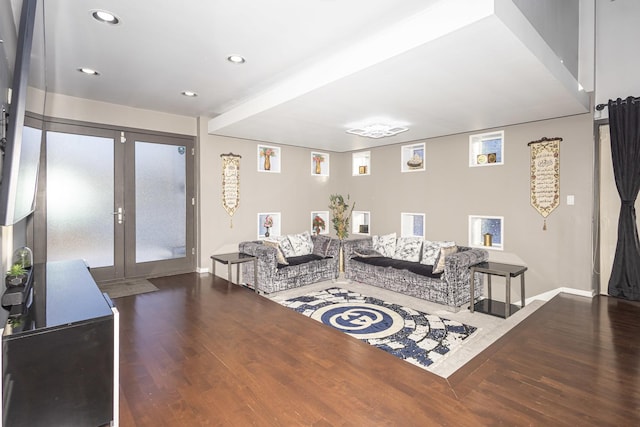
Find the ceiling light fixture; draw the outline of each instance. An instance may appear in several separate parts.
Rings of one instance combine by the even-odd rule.
[[[393,136],[408,130],[407,127],[395,124],[375,123],[362,126],[360,126],[345,130],[349,133],[365,137],[376,139]]]
[[[93,69],[84,67],[82,67],[77,69],[77,71],[88,75],[92,75],[96,76],[100,74],[99,72]]]
[[[187,97],[196,97],[199,95],[195,92],[191,91],[182,91],[181,94]]]
[[[117,16],[110,12],[102,10],[93,10],[92,13],[92,17],[97,21],[112,25],[116,25],[119,24],[120,20]]]
[[[246,62],[246,60],[243,56],[237,55],[229,55],[227,58],[228,61],[235,64],[242,64]]]

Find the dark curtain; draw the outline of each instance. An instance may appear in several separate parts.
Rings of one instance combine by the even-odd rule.
[[[608,104],[612,159],[616,186],[621,199],[621,205],[618,226],[618,237],[614,261],[608,287],[608,295],[633,300],[640,300],[640,243],[636,223],[636,213],[634,205],[640,188],[640,103],[632,97],[625,100],[619,98],[615,101],[610,100]]]

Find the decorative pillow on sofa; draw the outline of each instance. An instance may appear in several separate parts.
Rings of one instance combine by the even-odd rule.
[[[288,265],[288,261],[286,259],[281,247],[280,246],[277,240],[264,240],[263,243],[266,246],[274,247],[277,251],[276,255],[278,264]]]
[[[274,238],[278,243],[285,257],[287,258],[291,257],[296,256],[292,245],[288,237],[289,236],[278,236]]]
[[[383,256],[380,252],[372,249],[358,248],[354,250],[354,254],[359,257],[364,258],[384,257]]]
[[[372,237],[372,248],[382,254],[383,256],[391,258],[394,256],[396,247],[396,232],[389,234],[381,236],[376,236],[378,235]]]
[[[331,240],[327,239],[318,239],[314,241],[313,246],[313,253],[322,257],[325,258],[330,246],[331,242]]]
[[[448,247],[455,246],[455,242],[451,241],[432,241],[424,240],[422,248],[422,257],[420,261],[423,264],[430,265],[434,266],[440,251],[440,248],[444,247]]]
[[[308,255],[313,253],[313,244],[309,231],[304,232],[299,234],[293,234],[287,236],[290,243],[293,249],[294,256],[299,256]]]
[[[432,273],[442,273],[445,268],[445,261],[446,257],[457,252],[458,250],[457,246],[451,246],[445,247],[440,248],[439,254],[437,259],[433,266]]]
[[[418,237],[401,237],[397,239],[396,244],[395,252],[392,258],[402,260],[414,262],[419,262],[420,258],[420,253],[422,246],[422,239]]]

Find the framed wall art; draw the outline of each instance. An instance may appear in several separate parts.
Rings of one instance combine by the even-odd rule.
[[[416,237],[425,238],[425,213],[401,213],[401,237]]]
[[[312,234],[321,235],[325,235],[329,234],[329,211],[311,211],[311,228]]]
[[[330,172],[330,155],[327,153],[315,152],[311,152],[311,175],[316,176],[329,176]]]
[[[425,171],[425,143],[420,143],[418,144],[407,145],[401,147],[401,172],[408,172]]]
[[[278,147],[262,145],[258,145],[257,150],[257,170],[261,172],[280,173],[281,169],[281,149]]]
[[[504,250],[504,217],[500,216],[469,215],[469,246],[474,247],[481,247],[485,249]]]
[[[504,130],[495,132],[473,135],[469,136],[469,167],[488,166],[504,165]]]
[[[359,176],[370,175],[371,171],[371,151],[366,151],[364,152],[358,152],[352,154],[352,176]]]
[[[232,217],[239,206],[239,199],[240,162],[241,156],[232,153],[220,155],[223,162],[222,169],[222,201],[223,207],[230,217]],[[232,227],[233,224],[231,219],[230,226]]]
[[[370,235],[370,220],[371,214],[367,211],[352,211],[352,233],[355,234]]]
[[[281,232],[281,216],[280,212],[269,212],[265,213],[257,213],[257,221],[258,239],[263,239],[276,236],[280,236]]]

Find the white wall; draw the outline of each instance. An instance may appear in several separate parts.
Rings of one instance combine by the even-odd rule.
[[[39,106],[44,105],[44,116],[117,126],[125,128],[144,129],[160,132],[166,132],[192,136],[197,134],[197,122],[195,118],[135,108],[52,93],[47,93],[45,98],[44,92],[29,87],[27,105],[34,105]]]
[[[607,103],[609,99],[625,98],[629,96],[640,97],[640,80],[637,73],[640,68],[640,55],[638,55],[637,40],[640,40],[640,26],[638,22],[640,18],[640,2],[636,0],[618,0],[614,1],[596,1],[596,79],[595,104]],[[596,118],[606,118],[608,114],[606,107],[601,113],[596,113]]]

